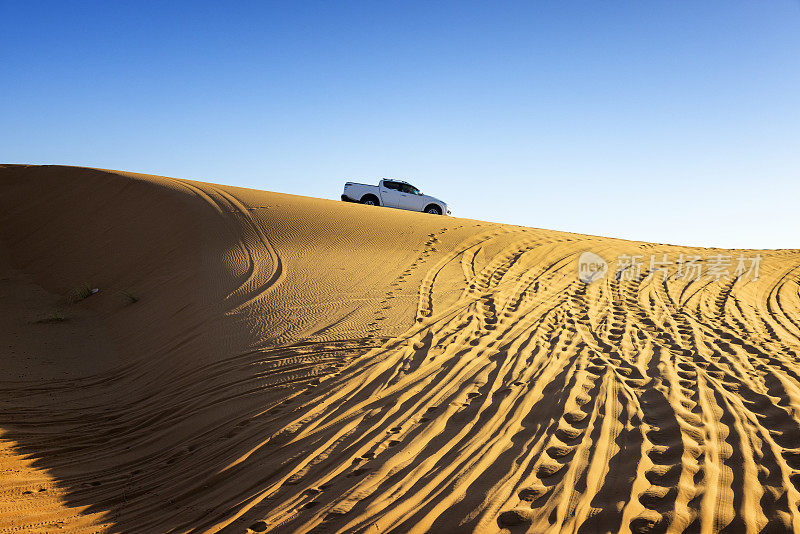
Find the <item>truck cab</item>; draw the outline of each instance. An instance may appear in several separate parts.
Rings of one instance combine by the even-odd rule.
[[[423,211],[424,197],[418,188],[406,182],[393,180],[384,180],[379,181],[381,197],[384,201],[384,205],[396,208],[417,211]]]

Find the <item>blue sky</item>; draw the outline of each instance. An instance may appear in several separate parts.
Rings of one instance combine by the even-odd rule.
[[[372,182],[383,176],[404,178],[451,205],[454,215],[529,226],[677,244],[731,247],[799,248],[800,237],[800,3],[796,0],[749,1],[577,2],[241,2],[11,2],[0,0],[0,62],[3,72],[0,87],[0,162],[84,165],[165,175],[338,200],[345,179]]]

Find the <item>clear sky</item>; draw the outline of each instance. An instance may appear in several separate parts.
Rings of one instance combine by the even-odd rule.
[[[732,247],[800,248],[800,3],[796,0],[740,1],[520,2],[53,2],[0,0],[0,162],[84,165],[172,176],[338,200],[345,179],[372,182],[383,176],[403,178],[449,203],[454,215],[529,226],[677,244]]]

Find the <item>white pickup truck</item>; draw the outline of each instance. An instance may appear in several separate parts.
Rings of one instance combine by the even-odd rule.
[[[423,194],[415,187],[405,181],[381,179],[377,186],[351,182],[346,183],[341,197],[342,201],[357,202],[368,205],[383,206],[440,215],[450,213],[446,203],[433,197]]]

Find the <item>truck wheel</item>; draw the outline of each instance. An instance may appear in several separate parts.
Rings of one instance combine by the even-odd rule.
[[[366,195],[361,199],[361,203],[365,205],[375,206],[379,206],[380,205],[378,199],[373,195]]]
[[[425,212],[426,213],[437,215],[441,215],[442,213],[441,209],[438,206],[434,205],[430,205],[426,207]]]

